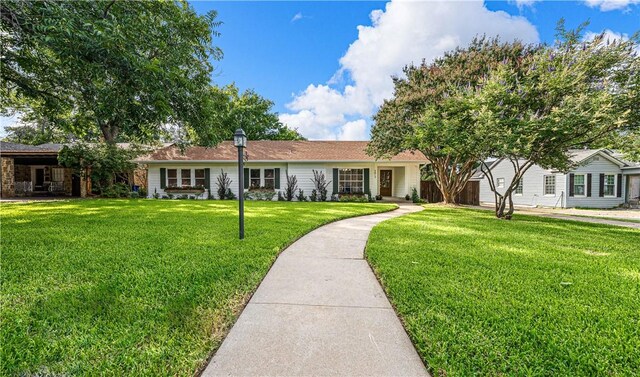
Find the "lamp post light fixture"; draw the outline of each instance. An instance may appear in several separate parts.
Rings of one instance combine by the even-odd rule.
[[[234,144],[238,150],[238,174],[239,188],[238,192],[239,204],[239,239],[244,239],[244,169],[243,165],[244,161],[244,154],[243,150],[246,146],[247,142],[247,138],[245,132],[240,128],[235,131],[234,136]]]

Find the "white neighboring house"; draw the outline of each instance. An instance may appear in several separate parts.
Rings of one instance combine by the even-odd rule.
[[[354,141],[248,141],[244,171],[244,192],[253,187],[266,187],[284,193],[286,186],[286,175],[296,176],[299,187],[307,197],[315,187],[312,181],[313,169],[324,173],[327,181],[331,181],[328,187],[329,198],[334,194],[353,194],[368,193],[385,197],[403,197],[411,192],[413,188],[420,189],[420,165],[427,163],[426,157],[420,152],[403,152],[387,160],[377,160],[365,153],[368,142]],[[207,198],[209,192],[217,198],[217,179],[223,170],[232,181],[231,188],[234,194],[238,195],[237,148],[228,140],[213,148],[197,147],[190,147],[182,151],[174,144],[157,150],[147,156],[139,158],[137,162],[146,164],[148,168],[148,194],[150,198],[156,193],[163,197],[166,190],[172,187],[181,187],[204,186],[206,191],[201,197]]]
[[[640,195],[640,164],[624,160],[620,154],[608,149],[587,149],[583,150],[572,150],[572,159],[576,167],[567,173],[544,169],[537,165],[532,166],[524,175],[519,186],[513,194],[514,205],[570,208],[574,207],[595,208],[610,208],[619,206],[625,203],[637,206]],[[514,175],[513,168],[509,160],[496,160],[490,167],[498,192],[504,192]],[[480,173],[473,178],[480,181],[480,204],[495,204],[495,199],[486,177]]]

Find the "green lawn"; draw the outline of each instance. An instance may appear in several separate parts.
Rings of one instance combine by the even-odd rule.
[[[374,228],[368,242],[367,256],[428,368],[437,376],[506,375],[588,376],[605,375],[624,376],[637,375],[640,370],[640,231],[626,228],[544,218],[516,214],[513,222],[494,219],[492,212],[427,205],[425,211],[386,221]]]
[[[0,375],[47,374],[64,375],[193,375],[218,346],[244,304],[266,273],[281,249],[319,225],[341,218],[390,210],[394,205],[350,203],[322,203],[248,202],[246,206],[246,240],[237,241],[237,202],[209,201],[109,200],[87,200],[22,204],[1,204],[2,275],[0,321]]]

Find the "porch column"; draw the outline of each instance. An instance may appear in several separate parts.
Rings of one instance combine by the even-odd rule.
[[[1,157],[1,178],[0,193],[0,197],[4,198],[15,197],[15,187],[14,182],[15,178],[14,165],[14,159],[9,157]]]

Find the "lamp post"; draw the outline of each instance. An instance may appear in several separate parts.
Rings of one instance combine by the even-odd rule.
[[[238,150],[238,163],[239,199],[239,239],[244,239],[244,178],[243,159],[244,155],[243,150],[246,146],[247,142],[247,138],[245,132],[240,128],[235,131],[234,136],[234,144]]]

